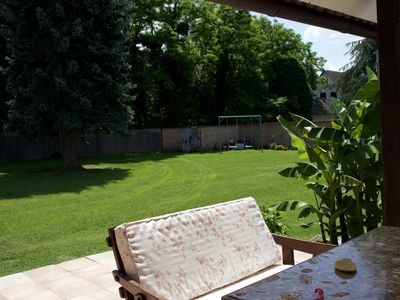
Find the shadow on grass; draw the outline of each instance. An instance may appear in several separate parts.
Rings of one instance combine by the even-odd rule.
[[[25,173],[12,173],[0,175],[0,200],[25,198],[36,195],[45,195],[65,193],[77,193],[94,186],[103,186],[111,182],[122,180],[129,175],[129,170],[114,168],[106,168],[102,169],[91,169],[74,172],[61,172],[58,170],[40,171]]]
[[[183,153],[179,152],[154,152],[152,153],[138,153],[115,155],[110,155],[90,156],[82,157],[82,162],[88,164],[100,165],[104,163],[109,164],[131,164],[140,163],[148,161],[160,161],[176,157],[183,155]]]
[[[145,154],[139,154],[81,157],[81,162],[85,169],[80,171],[62,171],[62,161],[57,159],[37,161],[32,161],[5,163],[0,163],[0,200],[6,200],[26,198],[31,196],[59,194],[64,193],[78,193],[89,188],[99,186],[104,186],[112,182],[123,180],[129,176],[135,176],[130,165],[147,161],[159,161],[171,158],[180,155],[180,153],[147,153]],[[121,165],[117,167],[107,165]]]

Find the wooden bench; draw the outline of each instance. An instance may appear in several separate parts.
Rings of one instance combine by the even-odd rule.
[[[317,255],[332,248],[332,245],[303,241],[276,235],[271,235],[261,216],[258,206],[253,198],[244,198],[238,200],[124,224],[109,229],[108,244],[113,250],[118,270],[113,271],[114,279],[121,284],[120,297],[130,300],[181,299],[220,299],[224,295],[279,272],[294,264],[293,249]],[[282,245],[282,255],[283,265],[278,265],[281,258],[277,244]]]

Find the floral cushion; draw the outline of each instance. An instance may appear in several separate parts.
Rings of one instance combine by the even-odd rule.
[[[127,274],[136,279],[139,283],[162,299],[190,299],[224,286],[271,266],[280,260],[280,253],[260,213],[258,206],[253,198],[245,198],[229,202],[176,213],[159,217],[120,225],[116,229],[117,242]]]

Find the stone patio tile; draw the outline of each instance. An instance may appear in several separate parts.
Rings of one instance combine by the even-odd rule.
[[[108,266],[114,270],[116,269],[116,265],[114,255],[112,251],[108,251],[106,252],[100,253],[88,256],[86,257],[94,261],[104,265]]]
[[[115,286],[106,288],[106,290],[116,297],[120,298],[119,293],[119,289],[120,285],[118,284]]]
[[[82,258],[80,258],[71,260],[58,264],[58,266],[66,270],[67,271],[73,271],[91,266],[98,264],[96,262],[85,257]]]
[[[7,300],[7,299],[0,295],[0,300]]]
[[[29,296],[25,296],[21,298],[15,299],[18,300],[65,300],[53,292],[48,290],[46,291],[45,291],[33,294]]]
[[[43,285],[47,288],[52,291],[59,296],[66,299],[71,299],[77,297],[86,295],[100,290],[100,288],[93,284],[81,278],[74,276],[71,273],[70,275],[61,279],[44,283]]]
[[[33,280],[41,284],[45,284],[50,282],[59,280],[64,279],[72,275],[71,274],[71,273],[60,267],[56,265],[51,265],[43,267],[24,272],[24,274]]]
[[[70,272],[74,275],[84,279],[93,284],[101,288],[106,288],[119,285],[114,280],[113,276],[109,267],[95,263],[97,264],[95,265]]]
[[[120,300],[120,299],[119,295],[118,297],[112,294],[105,290],[100,290],[100,291],[75,298],[71,299],[72,300]]]
[[[17,273],[15,274],[9,275],[1,277],[0,278],[0,289],[3,289],[21,284],[27,283],[33,281],[29,277],[22,273]]]
[[[4,296],[7,300],[12,300],[29,296],[30,295],[45,291],[44,287],[33,281],[25,283],[16,285],[15,285],[11,287],[3,289],[0,289],[0,296]]]

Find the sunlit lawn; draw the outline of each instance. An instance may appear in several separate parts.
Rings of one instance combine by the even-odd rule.
[[[87,157],[81,159],[84,164],[90,170],[76,173],[62,173],[56,170],[63,164],[58,160],[8,163],[0,163],[0,276],[108,250],[105,241],[107,228],[124,222],[235,199],[247,196],[254,196],[260,205],[269,205],[283,200],[294,199],[312,201],[312,195],[303,182],[282,177],[277,173],[284,168],[292,165],[297,158],[296,151],[232,151],[221,154],[217,153],[193,154],[175,154],[161,153]],[[305,230],[300,228],[296,213],[289,213],[284,216],[283,222],[290,226],[289,235],[307,239],[318,233],[317,228]]]

